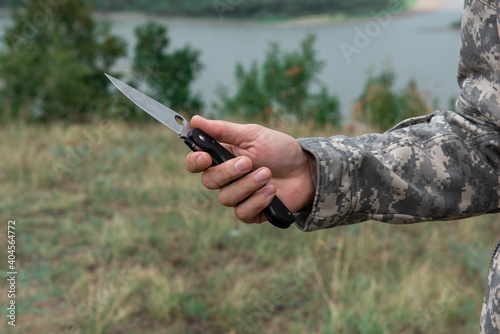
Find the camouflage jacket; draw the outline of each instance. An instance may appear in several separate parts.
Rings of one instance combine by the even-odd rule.
[[[499,212],[500,204],[500,14],[498,7],[500,0],[466,0],[464,7],[458,76],[461,94],[456,103],[456,111],[437,111],[429,115],[406,120],[384,134],[368,134],[353,138],[342,137],[298,139],[303,148],[314,155],[317,162],[318,186],[314,202],[311,207],[296,214],[296,224],[302,231],[311,231],[356,223],[371,219],[389,223],[404,224],[425,221],[458,219],[493,212]],[[500,332],[500,286],[500,265],[497,253],[489,277],[490,285],[486,292],[481,324],[481,333]]]

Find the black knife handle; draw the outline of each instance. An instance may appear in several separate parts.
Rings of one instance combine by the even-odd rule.
[[[193,128],[188,133],[188,138],[200,149],[210,154],[213,162],[213,166],[220,164],[236,157],[208,135],[198,128]],[[285,229],[295,222],[294,216],[281,201],[276,195],[269,206],[262,211],[269,222],[278,228]],[[190,143],[186,142],[186,143],[191,149],[196,150]],[[251,173],[249,172],[241,177],[244,177]]]

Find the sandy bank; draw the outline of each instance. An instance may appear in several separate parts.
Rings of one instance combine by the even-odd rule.
[[[417,13],[433,11],[442,10],[450,8],[455,6],[457,1],[449,0],[418,0],[414,7],[407,12],[412,13]]]

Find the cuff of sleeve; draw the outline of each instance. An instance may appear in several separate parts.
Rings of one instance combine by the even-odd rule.
[[[355,204],[356,186],[356,176],[355,167],[357,164],[355,160],[355,151],[347,142],[348,138],[344,136],[337,136],[330,138],[310,138],[298,139],[299,143],[304,150],[309,152],[315,157],[317,164],[317,186],[315,198],[312,206],[299,211],[295,215],[296,225],[300,230],[309,232],[321,229],[331,228],[352,223],[349,220]]]

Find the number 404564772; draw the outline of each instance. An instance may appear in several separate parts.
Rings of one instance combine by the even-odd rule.
[[[15,247],[16,241],[16,235],[15,231],[16,227],[16,221],[14,220],[9,220],[8,223],[8,230],[7,228],[8,236],[7,234],[8,242],[8,248],[7,246],[9,270],[11,271],[15,271],[16,255],[15,257],[16,245]]]

